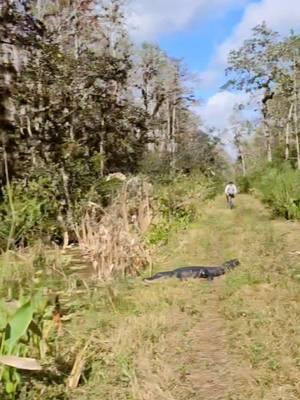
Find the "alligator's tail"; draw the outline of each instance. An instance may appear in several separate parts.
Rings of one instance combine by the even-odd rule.
[[[174,271],[167,271],[163,272],[160,272],[156,274],[151,277],[143,279],[144,282],[149,283],[147,282],[152,282],[157,280],[161,280],[173,277],[174,275]]]

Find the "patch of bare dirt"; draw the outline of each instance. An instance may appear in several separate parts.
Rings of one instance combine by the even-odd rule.
[[[189,330],[185,333],[185,327],[189,325],[188,316],[181,321],[182,328],[166,339],[169,343],[169,350],[165,357],[165,362],[172,366],[174,371],[174,381],[171,389],[174,399],[183,400],[193,399],[204,400],[246,399],[250,397],[237,397],[237,393],[240,393],[243,388],[251,387],[253,383],[251,368],[239,359],[235,359],[227,350],[224,322],[219,312],[219,306],[218,292],[223,279],[218,282],[214,282],[215,288],[212,292],[205,296],[204,302],[201,306],[201,315],[194,318],[194,322]]]

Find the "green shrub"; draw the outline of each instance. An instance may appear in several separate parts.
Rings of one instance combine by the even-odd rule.
[[[249,177],[245,176],[241,176],[237,178],[237,183],[238,191],[241,193],[248,194],[251,188],[251,185]]]
[[[105,206],[109,204],[118,191],[122,183],[118,180],[107,181],[103,178],[96,179],[96,175],[86,172],[82,163],[78,163],[68,170],[68,199],[61,174],[56,169],[49,167],[49,171],[39,166],[27,181],[13,181],[10,185],[2,188],[2,197],[0,201],[0,250],[20,244],[31,244],[37,239],[48,240],[53,237],[62,238],[64,230],[72,230],[69,217],[71,214],[74,222],[82,215],[82,209],[87,202],[91,201]]]
[[[49,205],[50,198],[49,195],[44,197],[35,195],[35,190],[30,189],[27,191],[20,185],[14,184],[3,189],[3,200],[0,206],[0,247],[3,248],[19,243],[25,240],[29,240],[35,235],[36,231],[46,217]],[[11,194],[12,205],[10,204],[9,197],[9,190]]]
[[[270,206],[274,214],[278,216],[282,216],[289,219],[295,219],[300,218],[300,171],[292,169],[289,165],[284,165],[280,168],[268,168],[254,180],[254,185],[261,194],[262,200]]]
[[[151,244],[167,244],[170,233],[175,232],[179,229],[185,229],[196,220],[199,215],[201,207],[200,206],[204,201],[215,197],[218,192],[219,185],[217,181],[199,174],[185,175],[177,175],[171,179],[162,179],[154,185],[154,196],[155,222],[147,236],[147,241]]]
[[[20,388],[21,380],[21,372],[11,364],[4,361],[6,356],[14,356],[14,362],[17,365],[22,365],[22,369],[27,369],[25,361],[27,357],[34,357],[37,359],[44,359],[50,348],[47,344],[47,339],[45,327],[45,320],[51,318],[51,309],[48,310],[48,300],[43,296],[41,292],[38,292],[34,295],[19,299],[16,308],[11,311],[3,301],[0,304],[0,340],[1,344],[0,351],[1,360],[0,377],[4,393],[0,393],[6,398],[10,400],[16,399],[16,395]]]
[[[157,152],[151,152],[146,154],[140,163],[140,172],[147,175],[152,176],[156,178],[160,176],[165,177],[169,175],[171,171],[170,162],[170,157],[166,155],[162,155]]]

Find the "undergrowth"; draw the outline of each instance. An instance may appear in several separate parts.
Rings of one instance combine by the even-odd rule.
[[[55,356],[47,366],[45,374],[29,374],[21,372],[22,383],[17,400],[55,399],[68,400],[103,400],[198,399],[201,392],[206,399],[216,398],[250,400],[299,399],[300,392],[299,381],[300,356],[299,327],[299,224],[281,220],[271,220],[269,212],[254,198],[247,195],[237,195],[235,210],[227,210],[224,195],[212,201],[202,202],[214,192],[204,180],[196,182],[180,178],[170,185],[162,184],[154,189],[158,218],[171,222],[165,243],[154,247],[154,271],[173,269],[185,265],[216,265],[232,258],[239,258],[242,264],[234,271],[210,283],[201,281],[178,282],[173,280],[158,283],[148,287],[143,285],[141,278],[118,278],[111,282],[88,281],[79,286],[79,275],[72,272],[69,255],[46,251],[42,246],[4,254],[1,259],[1,286],[3,299],[9,303],[25,291],[29,293],[42,286],[48,296],[58,292],[62,308],[62,334],[52,334],[50,340]],[[211,352],[202,364],[197,342],[208,343],[211,339],[210,326],[215,327],[215,318],[219,318],[226,345],[215,336]],[[215,382],[222,381],[221,392],[209,386],[206,392],[202,372]],[[75,365],[79,372],[79,383],[71,388],[69,384]],[[223,366],[214,365],[215,349],[222,352]],[[189,381],[190,369],[197,371],[199,375],[195,381]],[[190,210],[184,224],[180,221],[183,204],[185,212]],[[239,385],[239,381],[246,375],[247,385]],[[223,374],[228,364],[232,368]],[[7,288],[14,282],[12,291]],[[156,224],[150,234],[158,228]]]
[[[184,290],[180,289],[178,299],[172,298],[163,291],[157,296],[156,290],[151,294],[140,290],[140,282],[133,278],[116,277],[113,283],[103,283],[91,278],[91,270],[81,274],[82,264],[87,264],[87,258],[78,260],[79,249],[75,251],[76,258],[75,262],[72,249],[63,252],[56,246],[46,248],[42,240],[33,242],[35,235],[42,232],[45,227],[44,223],[47,219],[47,204],[51,204],[51,198],[47,199],[48,203],[41,202],[36,198],[36,209],[39,213],[31,213],[30,208],[22,209],[22,204],[29,204],[26,199],[32,189],[31,187],[22,194],[18,187],[12,188],[16,214],[18,218],[12,221],[11,210],[8,205],[2,215],[8,218],[2,226],[9,228],[13,222],[15,233],[20,232],[19,239],[24,234],[19,246],[15,247],[20,239],[14,241],[14,250],[8,250],[0,256],[0,291],[6,305],[13,304],[23,296],[32,296],[41,289],[45,299],[55,306],[54,298],[59,295],[60,313],[63,319],[63,333],[54,330],[50,338],[51,357],[48,353],[48,364],[45,372],[32,374],[21,370],[21,379],[15,388],[14,398],[22,400],[51,399],[78,399],[97,392],[95,385],[102,388],[103,395],[109,396],[112,390],[112,381],[119,399],[123,398],[122,387],[127,397],[132,392],[134,379],[136,366],[134,366],[135,346],[141,345],[149,355],[156,356],[150,349],[160,341],[161,337],[176,328],[170,318],[165,316],[165,311],[170,307],[197,313],[196,306],[186,307],[184,299]],[[167,243],[172,234],[186,229],[200,217],[204,201],[214,197],[217,191],[218,184],[202,176],[178,176],[171,180],[166,179],[154,186],[152,204],[154,217],[151,228],[146,235],[146,242],[152,245]],[[74,373],[74,367],[80,378],[74,391],[69,382]],[[33,357],[37,353],[27,347],[26,355]],[[111,343],[111,334],[117,334],[116,338],[120,343]],[[87,347],[81,359],[77,358],[85,344]],[[9,234],[9,230],[2,236],[4,244]],[[3,389],[1,398],[10,399],[9,395],[5,395]],[[53,318],[52,327],[58,322]],[[32,246],[26,246],[32,239]],[[131,340],[136,335],[137,341]],[[112,346],[117,350],[112,352]],[[162,366],[162,360],[157,364]],[[125,336],[120,332],[122,328]]]
[[[191,329],[197,331],[197,324],[208,324],[208,330],[213,321],[202,319],[214,292],[217,300],[211,307],[217,307],[223,319],[229,358],[235,369],[226,372],[225,376],[234,376],[234,382],[227,378],[222,383],[222,398],[247,399],[298,399],[300,392],[298,380],[299,372],[299,283],[295,275],[299,269],[298,255],[289,255],[298,247],[297,227],[291,232],[287,223],[271,221],[269,215],[258,202],[247,196],[238,196],[234,212],[227,210],[223,197],[205,207],[205,211],[190,228],[170,237],[168,243],[159,249],[156,255],[155,270],[167,270],[181,265],[216,264],[233,257],[239,257],[241,266],[222,280],[209,283],[192,281],[183,283],[170,280],[145,288],[138,279],[117,282],[109,289],[104,286],[98,288],[85,304],[91,304],[75,316],[68,328],[70,333],[77,329],[77,338],[93,337],[91,368],[86,377],[87,381],[73,393],[74,399],[119,399],[146,400],[154,398],[175,399],[198,398],[200,388],[186,384],[190,370],[198,360],[197,343],[189,341]],[[247,370],[247,386],[239,387],[238,380]],[[207,360],[207,373],[211,373],[211,360]],[[69,337],[67,333],[62,341],[69,342]],[[206,399],[213,398],[208,390]]]
[[[298,399],[300,392],[299,381],[299,279],[300,261],[296,252],[298,248],[298,225],[287,222],[270,220],[270,216],[258,201],[248,196],[239,195],[236,200],[236,209],[227,211],[223,196],[205,205],[198,203],[199,216],[187,229],[170,236],[167,244],[156,249],[154,260],[154,271],[172,269],[181,265],[218,264],[235,256],[242,262],[239,268],[222,278],[210,283],[198,281],[180,282],[171,280],[145,287],[139,278],[127,278],[105,283],[95,282],[83,290],[74,287],[67,291],[69,277],[60,278],[60,295],[63,311],[62,334],[54,338],[55,347],[59,353],[46,378],[35,375],[26,378],[18,399],[26,400],[45,399],[82,400],[87,398],[91,400],[110,399],[131,400],[199,398],[199,393],[205,391],[200,376],[193,384],[189,383],[190,368],[203,368],[201,373],[209,374],[216,373],[222,377],[222,398],[247,399]],[[207,365],[199,362],[197,344],[198,336],[193,339],[192,332],[201,334],[201,340],[210,341],[199,330],[207,326],[207,334],[212,335],[208,328],[215,323],[207,312],[211,307],[222,319],[226,345],[225,357],[233,370],[222,374],[219,365],[212,366],[212,360],[207,360]],[[40,255],[31,259],[30,272],[42,270],[50,271],[54,258],[50,259],[39,249]],[[82,349],[84,349],[78,387],[71,389],[65,389],[71,375],[71,371]],[[248,384],[241,387],[238,383],[245,373]],[[219,349],[222,344],[214,341],[213,348]],[[214,393],[207,392],[205,398],[210,399]],[[28,279],[20,271],[20,279]]]
[[[215,197],[219,190],[220,184],[217,180],[209,179],[202,175],[193,175],[187,176],[183,175],[179,175],[171,180],[163,180],[155,185],[154,190],[154,208],[155,217],[151,228],[147,236],[147,241],[152,245],[162,245],[167,244],[171,235],[182,229],[187,229],[189,225],[196,221],[201,215],[201,206],[207,200]]]
[[[288,164],[267,166],[254,172],[247,177],[242,177],[238,178],[238,182],[239,188],[242,193],[248,193],[252,190],[272,211],[273,216],[282,217],[289,219],[300,219],[300,171],[294,169]]]

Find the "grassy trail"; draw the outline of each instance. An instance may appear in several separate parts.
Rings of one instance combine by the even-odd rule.
[[[299,237],[300,227],[298,223],[271,220],[267,212],[257,200],[247,195],[238,197],[236,210],[226,210],[224,198],[220,197],[204,207],[200,220],[187,230],[171,238],[168,245],[157,254],[155,270],[172,269],[180,265],[217,264],[231,258],[239,258],[242,264],[237,270],[212,282],[202,280],[183,282],[168,280],[145,286],[138,280],[110,287],[105,310],[95,299],[95,309],[91,311],[89,320],[85,319],[85,329],[94,332],[101,329],[101,348],[92,367],[89,383],[77,392],[76,398],[102,399],[163,400],[260,400],[295,400],[300,398],[300,293],[299,288],[300,256],[293,252],[300,250]]]

